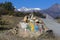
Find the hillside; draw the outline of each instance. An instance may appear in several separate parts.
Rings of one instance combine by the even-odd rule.
[[[52,35],[52,36],[50,34],[47,33],[46,34],[44,33],[45,34],[39,35],[37,38],[36,35],[33,37],[30,38],[30,36],[29,36],[25,38],[25,37],[21,37],[20,34],[16,34],[16,32],[18,32],[18,31],[16,31],[15,27],[16,27],[16,24],[18,24],[23,19],[23,17],[15,17],[16,16],[2,15],[2,19],[6,21],[8,20],[8,23],[10,23],[9,26],[7,26],[7,27],[12,27],[13,29],[7,30],[8,31],[0,32],[0,40],[56,40],[55,36]],[[30,31],[31,35],[33,34]],[[29,32],[26,34],[27,35]],[[24,32],[22,33],[23,34]],[[5,26],[6,27],[6,26]],[[21,31],[22,31],[22,30]],[[34,33],[35,33],[35,32]],[[51,39],[50,39],[51,38]]]
[[[2,21],[6,21],[4,22],[8,25],[2,25],[2,27],[11,28],[16,27],[16,26],[23,18],[24,17],[19,17],[6,15],[2,15]]]
[[[55,4],[50,7],[44,10],[39,11],[43,13],[45,14],[48,14],[54,18],[59,17],[60,17],[60,4]]]
[[[60,23],[60,19],[56,19],[58,23]]]

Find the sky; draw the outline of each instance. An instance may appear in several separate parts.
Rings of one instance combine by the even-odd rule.
[[[50,7],[51,6],[56,3],[60,4],[60,0],[0,0],[0,3],[3,2],[7,1],[8,3],[8,1],[13,3],[13,7],[14,5],[17,9],[23,7],[31,8],[35,8],[46,9]]]

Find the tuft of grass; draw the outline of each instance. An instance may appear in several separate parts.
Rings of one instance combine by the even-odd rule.
[[[60,19],[56,19],[57,22],[60,23]]]

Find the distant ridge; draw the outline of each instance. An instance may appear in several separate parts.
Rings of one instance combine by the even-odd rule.
[[[48,14],[53,17],[56,18],[58,15],[60,18],[60,4],[57,4],[57,3],[53,5],[49,8],[45,10],[41,10],[40,12],[47,14]]]
[[[19,9],[16,10],[24,12],[23,11],[25,12],[32,11],[37,11],[42,9],[38,8],[29,8],[23,7]]]
[[[32,11],[39,12],[45,14],[47,14],[53,17],[53,18],[60,17],[60,4],[57,3],[53,5],[47,9],[41,10],[43,9],[37,8],[28,8],[24,7],[17,9],[17,11],[24,12],[34,12]]]

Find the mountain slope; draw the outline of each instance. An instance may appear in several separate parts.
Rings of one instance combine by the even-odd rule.
[[[48,15],[50,18],[47,17],[46,19],[42,19],[43,21],[49,29],[52,29],[55,35],[56,36],[60,36],[60,31],[59,33],[60,28],[60,24],[58,23]]]
[[[55,4],[53,5],[49,8],[45,10],[41,10],[40,12],[48,14],[55,18],[58,16],[60,16],[60,4]]]
[[[27,12],[36,11],[42,10],[39,8],[29,8],[23,7],[19,9],[16,10],[23,12]]]
[[[57,3],[53,5],[49,8],[48,9],[42,10],[39,8],[29,8],[23,7],[19,9],[17,9],[18,11],[23,12],[34,12],[32,11],[39,12],[44,14],[48,14],[54,18],[59,17],[60,17],[60,4],[57,4]]]

